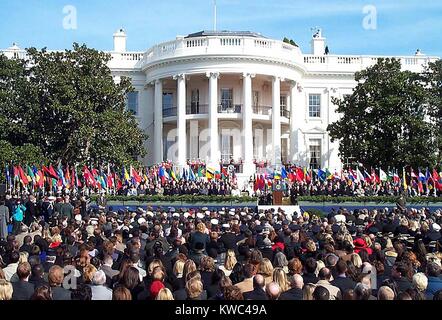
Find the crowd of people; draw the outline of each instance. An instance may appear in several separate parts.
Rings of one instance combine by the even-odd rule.
[[[67,196],[61,199],[50,197],[39,200],[32,196],[26,199],[14,199],[9,196],[0,202],[0,300],[286,300],[442,300],[441,245],[442,210],[403,208],[371,210],[333,210],[322,218],[306,212],[295,216],[281,209],[263,210],[252,208],[190,209],[176,207],[156,208],[118,209],[91,206],[85,197],[75,198]],[[8,224],[13,221],[14,229],[9,231]]]

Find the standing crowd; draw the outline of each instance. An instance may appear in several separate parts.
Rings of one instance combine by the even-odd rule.
[[[442,215],[440,210],[403,208],[372,210],[332,210],[326,217],[318,217],[305,212],[297,217],[280,209],[263,211],[256,208],[222,208],[218,210],[150,207],[114,210],[110,207],[92,207],[84,197],[74,198],[67,196],[61,199],[50,197],[41,199],[31,196],[26,199],[14,199],[9,196],[0,200],[0,300],[242,300],[442,300],[441,252],[442,244],[441,229]],[[12,231],[7,229],[11,219],[14,226]]]

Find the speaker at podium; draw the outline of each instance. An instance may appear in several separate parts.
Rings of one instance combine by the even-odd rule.
[[[272,195],[273,201],[273,205],[278,206],[284,205],[283,204],[283,193],[284,189],[282,184],[278,183],[275,183],[273,186],[273,191]]]

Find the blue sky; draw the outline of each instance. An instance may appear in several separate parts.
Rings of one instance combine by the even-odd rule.
[[[281,39],[286,36],[295,40],[305,54],[310,52],[311,27],[318,26],[322,27],[332,54],[347,54],[412,55],[419,47],[425,54],[442,56],[442,1],[433,0],[259,0],[218,0],[218,29],[227,30],[247,30],[259,32],[268,37]],[[112,50],[112,35],[119,27],[124,27],[128,34],[128,50],[135,51],[145,50],[157,43],[174,39],[176,35],[185,35],[202,30],[210,30],[213,26],[213,0],[165,0],[161,1],[139,0],[0,0],[0,48],[7,48],[15,41],[22,47],[34,46],[38,48],[59,49],[69,48],[74,41],[102,50]],[[374,5],[377,10],[377,30],[367,30],[363,28],[363,8],[367,5]],[[77,11],[77,30],[67,30],[63,29],[63,8],[67,5],[73,5]]]

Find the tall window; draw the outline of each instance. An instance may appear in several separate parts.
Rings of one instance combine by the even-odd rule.
[[[131,112],[132,114],[137,115],[138,111],[138,92],[136,91],[134,92],[129,92],[127,95],[127,110]]]
[[[309,142],[310,163],[310,167],[314,169],[317,169],[321,167],[321,140],[319,139],[311,139]]]
[[[230,134],[222,134],[221,137],[221,157],[223,161],[227,161],[231,159],[233,156],[233,136]]]
[[[309,97],[309,117],[314,118],[320,118],[321,116],[321,95],[319,94],[310,94]]]
[[[229,109],[233,108],[233,89],[224,88],[222,89],[221,90],[221,106],[223,111]]]
[[[176,108],[174,111],[173,104],[173,93],[171,92],[163,92],[163,102],[162,100],[163,108],[163,115],[166,116],[171,116],[176,115]]]
[[[255,108],[259,106],[259,91],[253,91],[253,105]]]
[[[200,101],[199,89],[195,89],[191,91],[191,114],[198,114],[199,112],[199,99]]]
[[[280,110],[281,116],[286,117],[288,117],[287,100],[287,96],[285,95],[281,95],[280,98]]]

